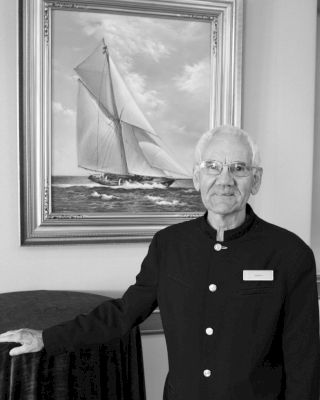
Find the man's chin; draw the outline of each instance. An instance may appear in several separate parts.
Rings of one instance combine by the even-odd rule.
[[[233,209],[227,208],[217,207],[213,209],[210,210],[215,214],[222,215],[228,215],[233,213],[234,211]]]
[[[214,213],[224,215],[229,214],[235,211],[237,207],[237,204],[234,202],[226,202],[220,201],[222,202],[216,202],[213,204],[211,204],[210,210]]]

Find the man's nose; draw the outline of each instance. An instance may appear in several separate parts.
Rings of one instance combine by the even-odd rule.
[[[226,185],[227,184],[234,184],[234,178],[227,165],[223,165],[223,168],[220,175],[218,175],[217,180],[218,183]]]

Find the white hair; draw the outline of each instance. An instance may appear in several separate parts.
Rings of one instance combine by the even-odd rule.
[[[203,134],[198,141],[195,148],[194,155],[194,164],[195,166],[202,161],[202,155],[203,149],[207,147],[207,146],[211,141],[215,135],[220,134],[230,134],[234,136],[239,136],[245,139],[249,145],[252,153],[252,157],[251,164],[253,166],[260,167],[261,163],[260,153],[258,147],[247,132],[237,127],[230,125],[223,125],[208,131]]]

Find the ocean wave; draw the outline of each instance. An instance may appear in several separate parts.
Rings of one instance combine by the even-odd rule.
[[[71,187],[75,187],[75,186],[92,188],[95,187],[102,187],[105,185],[101,185],[98,183],[93,182],[91,183],[80,183],[64,184],[60,184],[54,183],[50,186],[57,187],[66,188]]]
[[[192,189],[187,189],[181,191],[184,193],[194,193],[196,191],[193,187]]]
[[[151,183],[141,183],[137,182],[133,183],[125,181],[124,183],[118,186],[108,186],[109,188],[114,189],[166,189],[166,186],[160,183],[155,183],[157,182]]]
[[[105,200],[118,199],[120,198],[118,196],[103,194],[101,195],[101,199]]]
[[[146,198],[151,201],[158,205],[175,206],[179,205],[183,205],[186,203],[183,203],[178,200],[168,200],[162,197],[158,196],[147,195]]]
[[[106,200],[119,199],[119,197],[114,195],[101,194],[96,191],[95,191],[90,194],[90,197],[97,198],[101,198],[102,200]]]
[[[95,191],[91,193],[90,196],[90,197],[99,198],[102,196],[97,192]]]
[[[182,205],[185,203],[182,203],[177,200],[170,201],[166,200],[161,200],[163,201],[156,201],[156,204],[160,205],[173,206]]]
[[[155,202],[158,201],[162,201],[164,198],[160,196],[146,195],[145,198],[147,198],[147,199]]]

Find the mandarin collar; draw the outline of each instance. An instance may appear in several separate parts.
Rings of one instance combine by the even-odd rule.
[[[247,233],[251,228],[254,223],[257,219],[257,217],[249,204],[246,204],[246,217],[244,222],[239,226],[235,228],[228,230],[224,230],[224,241],[228,241],[233,240],[239,238]],[[200,218],[201,229],[214,240],[216,241],[217,230],[212,227],[207,221],[208,211]]]

